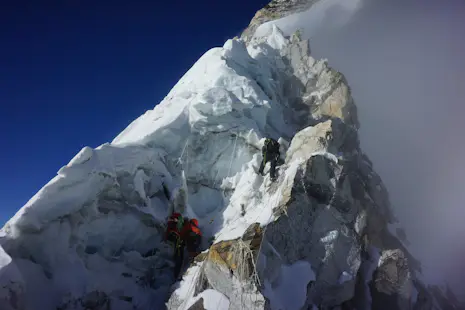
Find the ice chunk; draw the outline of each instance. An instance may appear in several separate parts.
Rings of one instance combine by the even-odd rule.
[[[87,161],[91,158],[93,154],[93,149],[87,146],[86,146],[69,162],[67,166],[69,167],[74,165],[78,165],[83,163]]]
[[[203,298],[203,306],[205,310],[230,309],[229,308],[229,299],[218,291],[211,289],[207,289],[190,301],[187,307],[188,308],[191,306],[200,299]]]

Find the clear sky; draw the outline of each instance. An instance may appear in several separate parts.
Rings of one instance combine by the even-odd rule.
[[[148,109],[152,109],[202,54],[212,47],[221,45],[228,39],[237,35],[246,27],[257,10],[264,6],[269,0],[201,1],[115,1],[68,0],[64,1],[24,1],[18,0],[3,4],[0,13],[0,129],[3,134],[0,163],[0,227],[67,163],[84,146],[96,147],[102,143],[109,142],[132,121]]]

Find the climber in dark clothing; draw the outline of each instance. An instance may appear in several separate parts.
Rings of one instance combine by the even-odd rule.
[[[279,143],[275,140],[271,138],[266,138],[264,145],[262,148],[262,154],[263,158],[258,172],[259,174],[263,175],[263,171],[267,162],[270,162],[271,167],[270,168],[270,176],[273,181],[276,179],[276,166],[277,162],[280,157],[280,153],[279,149],[280,147]]]

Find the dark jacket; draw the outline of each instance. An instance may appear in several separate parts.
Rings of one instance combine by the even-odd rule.
[[[280,155],[279,147],[280,147],[279,143],[275,140],[270,138],[267,138],[263,147],[262,148],[262,152],[263,156],[272,157],[276,157],[277,159]]]

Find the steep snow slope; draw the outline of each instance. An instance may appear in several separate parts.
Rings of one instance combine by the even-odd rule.
[[[293,67],[283,62],[279,54],[289,46],[287,41],[275,27],[262,41],[247,48],[243,42],[230,39],[223,47],[210,50],[192,67],[159,105],[135,121],[110,144],[105,144],[95,149],[85,148],[19,211],[2,229],[1,245],[6,250],[4,262],[11,270],[19,270],[11,280],[19,289],[14,295],[8,287],[5,298],[13,308],[18,307],[14,301],[19,298],[27,310],[39,304],[46,308],[60,307],[72,309],[111,302],[113,307],[159,308],[165,300],[168,288],[173,281],[171,274],[170,248],[161,241],[164,220],[173,207],[199,218],[206,237],[216,235],[218,240],[230,239],[241,235],[253,221],[265,224],[272,219],[269,203],[277,199],[279,191],[273,194],[265,194],[263,181],[254,171],[259,164],[260,141],[265,135],[280,138],[284,146],[297,130],[306,126],[312,121],[300,107],[289,108],[299,96],[293,89],[294,85],[286,71],[293,71]],[[320,96],[317,90],[330,87],[324,81],[330,77],[324,63],[305,58],[313,65],[305,75],[312,76],[322,84],[314,86],[315,96]],[[187,185],[189,204],[185,207],[184,181]],[[239,218],[244,211],[248,215]],[[307,47],[303,44],[304,55]]]

